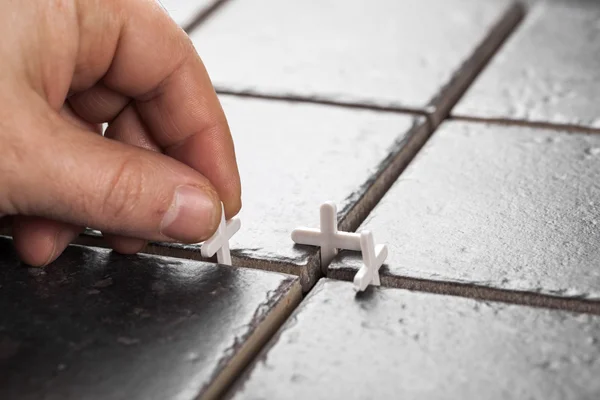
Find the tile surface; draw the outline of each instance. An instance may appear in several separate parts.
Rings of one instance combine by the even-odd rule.
[[[412,152],[415,141],[423,141],[428,133],[424,118],[401,114],[370,111],[276,101],[241,99],[229,96],[220,96],[234,137],[242,183],[243,208],[240,214],[242,228],[232,239],[231,246],[234,264],[272,269],[301,276],[305,290],[313,286],[320,273],[315,257],[317,252],[313,247],[295,246],[290,236],[293,229],[299,226],[319,227],[319,207],[322,202],[332,200],[338,204],[338,216],[350,223],[358,219],[362,208],[370,209],[369,204],[378,193],[384,191],[385,181],[394,181],[390,170],[398,170],[403,158]],[[148,251],[188,258],[200,257],[198,245],[164,245],[150,247]]]
[[[394,107],[434,110],[442,106],[462,87],[485,57],[484,53],[491,52],[516,22],[521,11],[508,1],[454,0],[385,0],[374,3],[367,0],[321,0],[299,1],[258,0],[254,1],[231,1],[191,35],[217,89],[285,96],[298,96],[345,102],[373,104]],[[489,36],[493,36],[492,41],[478,48]],[[502,26],[491,35],[491,31],[498,22]]]
[[[186,28],[201,14],[219,0],[158,0],[171,16],[181,27]]]
[[[600,120],[596,100],[600,94],[600,2],[574,0],[570,1],[542,1],[532,8],[522,24],[497,54],[454,109],[452,114],[480,118],[522,120],[600,128]]]
[[[212,264],[148,256],[126,257],[100,250],[71,246],[59,260],[44,269],[28,269],[19,264],[8,239],[0,238],[0,399],[190,399],[210,397],[226,385],[299,300],[300,288],[296,278],[268,272],[219,266]]]
[[[495,303],[386,288],[371,290],[356,298],[351,283],[323,279],[261,353],[249,371],[231,391],[234,399],[364,399],[368,398],[403,399],[592,399],[600,397],[600,317]]]
[[[454,121],[444,122],[359,229],[373,230],[375,241],[389,245],[389,256],[382,274],[388,277],[407,277],[439,281],[446,281],[583,299],[600,299],[600,233],[598,216],[600,209],[600,136],[593,134],[574,134],[558,131]],[[345,270],[356,270],[361,264],[360,257],[346,252],[331,264],[328,276],[334,277]]]

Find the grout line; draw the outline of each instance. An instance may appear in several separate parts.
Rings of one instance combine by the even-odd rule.
[[[201,392],[197,398],[202,400],[221,399],[240,378],[244,374],[245,370],[251,366],[256,358],[264,349],[279,330],[296,310],[302,301],[302,292],[299,284],[297,281],[286,287],[287,291],[255,326],[252,332],[236,350],[236,354],[216,376],[213,376],[207,387]]]
[[[506,118],[495,118],[477,117],[458,115],[451,115],[447,120],[457,121],[461,121],[477,123],[496,124],[506,126],[515,126],[529,128],[536,128],[560,131],[569,131],[581,133],[585,133],[600,134],[600,128],[593,128],[579,125],[547,122],[539,121],[530,121]]]
[[[308,256],[306,264],[296,264],[292,262],[284,260],[255,258],[245,256],[232,252],[233,266],[240,268],[247,268],[291,275],[299,277],[303,292],[308,292],[318,281],[323,275],[318,265],[320,258],[318,250],[314,249]],[[138,253],[142,254],[162,256],[197,261],[213,263],[217,263],[216,257],[208,258],[203,257],[200,251],[200,247],[180,247],[151,242],[147,244],[145,248]],[[107,242],[100,236],[91,235],[84,232],[77,237],[72,244],[78,245],[105,248],[110,248]]]
[[[320,97],[306,97],[298,95],[279,95],[253,92],[249,91],[239,91],[216,87],[216,94],[245,98],[268,100],[287,102],[292,102],[331,106],[351,109],[355,109],[376,111],[394,113],[404,113],[427,117],[428,113],[424,110],[409,107],[389,106],[357,102],[351,102],[331,100]]]
[[[189,23],[185,26],[183,28],[186,33],[190,34],[193,30],[197,28],[209,18],[222,6],[230,0],[218,0],[213,2],[209,7],[205,9],[200,13]]]
[[[412,128],[411,132],[408,133],[408,138],[401,142],[401,146],[397,153],[393,155],[391,160],[378,174],[368,188],[350,209],[344,211],[338,225],[340,230],[347,231],[356,231],[370,213],[377,205],[397,180],[400,175],[416,156],[434,132],[430,122],[427,118],[423,123]]]
[[[502,289],[462,283],[445,281],[437,281],[410,277],[381,275],[381,286],[407,290],[469,298],[484,301],[498,302],[540,308],[600,315],[600,301],[585,300],[581,298],[552,296],[554,295],[506,289]],[[337,269],[328,271],[328,278],[347,281],[351,282],[356,271],[348,269]]]
[[[600,301],[590,300],[573,297],[562,297],[546,294],[515,290],[494,288],[470,284],[446,281],[439,281],[409,277],[385,275],[381,274],[381,282],[383,287],[395,288],[437,294],[468,298],[485,301],[489,301],[541,308],[600,315]],[[284,263],[279,262],[265,263],[263,259],[235,258],[235,267],[258,269],[273,272],[277,272],[297,276],[297,268],[292,268]],[[167,251],[172,249],[153,246],[157,249],[144,250],[141,254],[159,255],[192,260],[208,261],[200,257],[200,252],[196,254],[182,249],[176,253]],[[344,269],[327,270],[326,278],[352,282],[357,270],[344,268]],[[92,241],[88,241],[82,234],[73,244],[77,245],[97,247],[107,247],[100,238],[86,237]],[[300,281],[304,297],[312,290],[322,276],[311,277],[309,282],[302,282],[303,276]],[[318,260],[318,254],[310,256],[309,263]],[[5,231],[0,234],[10,237],[10,232]],[[274,268],[270,266],[277,266],[280,268]],[[269,264],[269,267],[262,264]],[[309,287],[304,287],[308,283]]]
[[[451,111],[489,63],[515,31],[525,16],[525,7],[519,3],[514,3],[490,30],[485,38],[475,49],[471,56],[460,67],[450,81],[429,104],[434,108],[431,118],[435,129],[438,126],[450,115]]]

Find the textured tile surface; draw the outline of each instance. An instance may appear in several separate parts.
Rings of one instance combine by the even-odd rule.
[[[126,257],[99,250],[71,247],[59,260],[43,270],[26,268],[19,264],[8,239],[0,239],[0,399],[193,399],[208,396],[223,388],[269,334],[299,300],[300,288],[296,278],[268,272],[219,266],[198,262],[146,256]]]
[[[487,52],[496,47],[493,43],[477,48],[490,35],[494,43],[502,39],[516,22],[521,9],[511,8],[510,1],[450,0],[386,0],[375,2],[364,0],[321,0],[299,1],[259,0],[230,2],[191,35],[218,89],[286,96],[290,95],[339,101],[418,109],[435,109],[429,105],[442,106],[462,86]],[[491,36],[489,31],[502,20],[502,27]]]
[[[177,23],[184,28],[186,28],[204,11],[219,0],[158,0]]]
[[[319,207],[322,202],[330,200],[337,202],[339,218],[348,216],[347,221],[357,220],[357,209],[368,208],[376,193],[383,191],[384,181],[392,179],[383,169],[393,164],[391,169],[398,169],[397,161],[415,150],[410,148],[417,141],[426,138],[427,128],[424,119],[402,114],[378,112],[275,101],[244,99],[221,95],[221,100],[229,121],[235,142],[242,182],[243,206],[241,214],[242,228],[231,242],[234,265],[247,265],[270,268],[302,276],[303,286],[307,289],[313,285],[320,271],[316,263],[308,265],[317,253],[314,247],[295,246],[290,236],[292,230],[299,226],[319,226]],[[199,257],[199,246],[169,245],[162,249],[155,247],[148,250],[183,257]],[[395,161],[390,158],[391,154],[398,156]]]
[[[559,131],[461,122],[446,122],[440,127],[359,229],[372,229],[376,241],[388,244],[390,252],[383,274],[389,277],[408,277],[438,281],[447,281],[560,296],[600,299],[600,219],[600,136],[593,134],[571,134]],[[334,261],[327,276],[333,276],[345,270],[358,268],[361,262],[358,256],[347,253]]]
[[[600,2],[574,0],[570,1],[542,1],[532,8],[522,24],[497,54],[454,109],[454,115],[494,119],[508,119],[556,123],[600,128],[600,117],[596,100],[600,94]]]
[[[421,293],[389,288],[371,290],[356,298],[351,283],[323,279],[259,356],[247,375],[239,381],[233,391],[233,399],[364,399],[368,398],[427,399],[591,399],[600,397],[600,317],[495,303],[487,303],[462,298]]]

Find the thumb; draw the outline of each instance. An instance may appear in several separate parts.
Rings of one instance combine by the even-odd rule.
[[[92,227],[109,233],[155,241],[179,241],[191,243],[203,241],[215,231],[220,219],[220,202],[215,190],[207,179],[195,170],[167,156],[111,140],[67,123],[52,110],[48,110],[47,117],[21,122],[15,129],[19,139],[11,142],[7,156],[0,159],[0,181],[3,185],[0,194],[0,213],[44,217],[76,225]]]

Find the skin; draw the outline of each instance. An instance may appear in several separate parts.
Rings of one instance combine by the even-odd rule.
[[[226,119],[202,62],[187,36],[170,18],[156,0],[1,0],[0,5],[0,58],[0,226],[10,221],[16,249],[24,262],[34,266],[46,265],[58,257],[86,226],[101,230],[113,248],[121,253],[136,253],[150,240],[194,243],[204,240],[215,232],[221,215],[221,200],[228,219],[241,209],[241,190],[233,143]],[[109,123],[103,138],[99,123]]]

